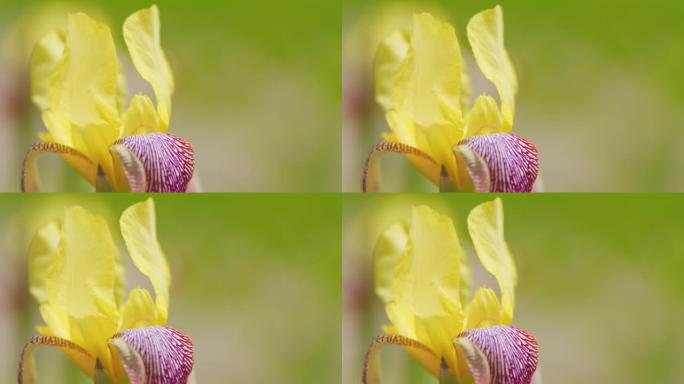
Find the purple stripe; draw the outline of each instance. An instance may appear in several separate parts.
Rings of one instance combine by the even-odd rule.
[[[486,135],[474,136],[463,140],[458,144],[465,144],[484,160],[488,166],[490,178],[490,192],[530,192],[538,174],[538,151],[535,145],[519,136],[508,133],[497,133]]]
[[[464,332],[460,335],[470,340],[475,346],[481,350],[488,360],[491,378],[491,384],[529,384],[537,368],[538,360],[538,344],[536,338],[530,334],[517,328],[509,326],[494,326],[490,327],[476,328]]]
[[[148,134],[127,136],[116,143],[122,143],[140,160],[144,167],[147,180],[147,192],[185,192],[194,172],[194,150],[190,143],[174,135],[163,133],[152,133]]]
[[[191,338],[170,327],[152,326],[151,327],[137,328],[126,330],[119,335],[128,345],[139,353],[144,363],[146,375],[146,384],[186,384],[194,363],[194,350]]]

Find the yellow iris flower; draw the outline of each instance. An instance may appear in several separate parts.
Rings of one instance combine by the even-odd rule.
[[[123,260],[117,249],[105,220],[80,207],[67,207],[62,218],[43,227],[35,236],[30,249],[29,269],[30,291],[40,306],[40,313],[46,325],[37,327],[40,336],[35,337],[27,344],[20,363],[20,382],[30,383],[34,381],[30,353],[36,345],[48,345],[60,347],[85,373],[94,378],[103,373],[117,382],[128,377],[132,384],[140,382],[167,383],[185,381],[165,381],[155,377],[158,373],[155,367],[161,364],[175,365],[175,369],[164,373],[187,379],[192,367],[192,344],[189,338],[179,332],[165,326],[168,317],[170,272],[165,256],[157,240],[154,203],[150,198],[145,202],[135,204],[125,210],[120,219],[120,230],[132,262],[148,279],[154,291],[154,298],[147,289],[139,287],[132,289],[124,301],[125,286]],[[184,348],[168,350],[171,340]],[[150,381],[144,381],[145,374]]]
[[[504,45],[503,16],[501,8],[497,6],[474,15],[467,25],[467,34],[476,62],[484,76],[493,83],[498,92],[499,101],[486,94],[478,96],[472,107],[468,109],[470,93],[469,78],[455,30],[452,26],[426,13],[414,15],[411,28],[392,33],[378,48],[375,65],[375,80],[376,100],[386,112],[386,119],[392,131],[384,134],[384,141],[377,145],[369,157],[364,174],[363,189],[370,191],[378,190],[379,178],[375,156],[383,152],[402,153],[433,183],[443,190],[510,191],[529,191],[537,176],[537,151],[534,145],[519,137],[511,134],[515,111],[515,97],[518,85],[515,71]]]
[[[22,190],[38,190],[34,156],[42,152],[60,153],[87,181],[101,189],[157,191],[184,191],[194,170],[194,154],[191,145],[183,140],[167,133],[171,111],[171,98],[174,88],[173,74],[160,43],[160,25],[158,8],[154,5],[131,14],[124,22],[123,36],[133,63],[141,77],[151,85],[156,99],[156,106],[146,94],[136,94],[125,109],[125,82],[117,56],[116,47],[109,27],[83,13],[70,14],[66,28],[49,33],[36,44],[31,61],[31,94],[33,102],[42,112],[42,119],[48,131],[39,135],[41,142],[33,146],[26,157],[22,179]]]
[[[468,229],[480,261],[486,270],[496,278],[501,296],[501,301],[490,287],[479,287],[470,301],[470,271],[457,234],[451,219],[425,206],[414,207],[410,220],[393,225],[380,236],[374,251],[375,275],[375,291],[385,304],[385,308],[392,325],[384,327],[384,332],[370,348],[363,382],[379,382],[379,374],[376,362],[377,347],[382,344],[396,344],[406,346],[423,366],[436,376],[442,376],[446,373],[460,380],[479,376],[486,368],[490,377],[489,381],[474,381],[478,383],[527,383],[536,369],[537,358],[536,341],[532,336],[510,326],[513,319],[515,300],[514,289],[517,282],[516,268],[504,235],[502,201],[498,199],[475,207],[468,216]],[[501,381],[503,373],[510,380],[510,371],[502,373],[500,367],[507,364],[526,368],[516,374],[525,381]],[[522,356],[513,353],[495,357],[490,351],[506,351],[510,342],[521,345]],[[493,333],[490,337],[479,338],[481,330]],[[475,357],[483,357],[479,362]]]

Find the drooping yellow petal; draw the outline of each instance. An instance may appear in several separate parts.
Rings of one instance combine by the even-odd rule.
[[[497,6],[492,9],[481,12],[471,18],[467,27],[468,38],[478,65],[484,76],[495,85],[499,93],[506,130],[510,131],[513,123],[515,108],[515,95],[517,91],[517,79],[514,68],[504,45],[504,28],[502,8]]]
[[[153,299],[148,291],[142,288],[134,288],[130,293],[125,303],[121,309],[121,317],[118,329],[119,331],[133,328],[149,326],[158,324],[157,320],[158,312]]]
[[[396,31],[384,40],[379,46],[375,57],[374,70],[375,100],[382,106],[384,110],[388,111],[394,107],[394,85],[397,74],[403,61],[406,57],[409,47],[411,37],[409,31]]]
[[[43,304],[47,302],[49,297],[46,288],[46,281],[48,274],[48,270],[57,256],[60,239],[60,233],[61,229],[58,222],[51,222],[42,228],[33,238],[30,246],[29,255],[29,280],[30,292],[39,304]]]
[[[496,294],[492,289],[485,287],[480,287],[476,292],[471,302],[466,307],[466,329],[470,329],[478,327],[484,327],[502,324],[502,309]]]
[[[153,199],[148,199],[144,202],[135,204],[125,210],[121,216],[120,221],[121,232],[126,243],[129,254],[135,265],[141,272],[149,278],[155,292],[155,301],[158,313],[157,324],[161,325],[165,324],[168,316],[170,273],[168,264],[160,245],[157,240],[155,211]]]
[[[167,130],[171,108],[171,98],[174,87],[173,75],[165,54],[161,47],[160,40],[160,29],[159,12],[157,6],[153,5],[149,8],[138,11],[128,17],[124,24],[123,30],[124,38],[133,62],[137,70],[143,78],[150,83],[155,93],[158,105],[158,111],[162,124],[162,130]]]
[[[57,329],[65,325],[53,322],[54,318],[61,318],[60,313],[67,314],[69,321],[68,338],[81,346],[94,356],[100,358],[107,369],[111,369],[111,361],[106,341],[116,330],[118,319],[118,313],[114,295],[115,279],[115,255],[117,251],[114,245],[105,220],[80,207],[65,208],[58,254],[48,272],[46,286],[49,306],[45,309],[52,314],[44,318],[50,330]]]
[[[461,331],[463,324],[463,312],[460,300],[460,261],[463,256],[461,247],[451,219],[438,213],[426,206],[420,206],[413,208],[409,231],[409,242],[394,275],[394,301],[387,306],[388,316],[400,334],[411,337],[427,345],[439,356],[445,357],[451,366],[455,368],[455,357],[450,346],[452,338]]]
[[[160,121],[151,99],[145,95],[138,94],[134,96],[127,111],[125,113],[122,120],[122,137],[138,134],[152,133],[160,131]]]
[[[30,73],[31,99],[38,108],[42,111],[50,108],[50,97],[51,81],[56,67],[58,63],[62,58],[66,37],[64,31],[54,31],[45,36],[38,41],[31,56]]]
[[[395,82],[395,108],[410,115],[417,124],[425,128],[452,123],[460,123],[461,115],[460,104],[460,81],[462,61],[459,45],[453,27],[447,23],[438,20],[426,13],[414,15],[411,42],[406,57],[401,66]]]
[[[490,96],[486,95],[482,95],[477,98],[473,107],[469,112],[466,118],[466,130],[464,138],[479,135],[484,135],[494,133],[506,132],[506,128],[499,108],[496,101]],[[510,125],[507,130],[510,131]]]
[[[118,67],[115,46],[108,26],[93,19],[82,13],[70,14],[63,58],[57,66],[55,75],[52,82],[51,103],[52,107],[70,120],[72,124],[83,130],[85,136],[93,136],[100,137],[109,144],[115,139],[118,133],[117,85]]]
[[[504,237],[503,207],[501,200],[498,198],[492,201],[480,204],[471,211],[468,217],[468,228],[478,256],[484,268],[496,278],[501,292],[502,314],[501,319],[503,324],[508,324],[512,321],[514,309],[514,290],[517,283],[517,273],[513,258]]]
[[[374,258],[374,272],[375,292],[386,304],[394,299],[394,274],[403,254],[405,253],[408,240],[408,227],[403,223],[397,223],[383,232],[377,241],[373,252]]]

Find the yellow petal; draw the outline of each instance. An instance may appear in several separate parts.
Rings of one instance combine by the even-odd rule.
[[[462,65],[462,60],[459,46],[454,29],[448,23],[442,22],[428,14],[424,13],[414,16],[411,42],[406,57],[401,66],[395,82],[395,108],[411,115],[417,124],[425,128],[437,125],[442,125],[450,123],[459,123],[461,118],[460,103],[460,80]]]
[[[116,330],[118,315],[114,294],[115,280],[115,258],[116,250],[105,220],[80,207],[65,208],[58,254],[49,270],[45,285],[48,296],[49,307],[45,308],[44,316],[49,313],[44,319],[52,332],[64,326],[61,321],[55,323],[55,319],[62,319],[65,313],[69,321],[68,338],[102,360],[106,368],[110,369],[111,363],[106,341]],[[61,337],[63,330],[55,333]]]
[[[135,204],[125,210],[120,219],[121,232],[126,243],[129,254],[135,265],[142,273],[148,277],[154,289],[156,298],[155,302],[158,311],[157,324],[164,325],[168,316],[170,272],[166,258],[157,240],[155,211],[153,199],[148,199],[144,202]]]
[[[128,298],[121,309],[121,321],[118,327],[119,332],[126,329],[156,325],[157,325],[157,309],[153,300],[150,294],[146,289],[140,288],[134,288],[129,294]]]
[[[397,266],[406,250],[408,239],[408,229],[406,225],[402,223],[397,223],[383,232],[377,241],[373,252],[374,258],[374,272],[375,292],[386,304],[394,299],[393,282],[394,274]]]
[[[517,283],[517,273],[513,258],[504,237],[503,208],[501,200],[498,198],[492,201],[481,204],[472,210],[468,218],[468,228],[478,256],[484,268],[495,277],[499,285],[502,297],[502,324],[508,324],[512,321],[514,309],[514,290]]]
[[[388,316],[400,334],[413,338],[427,345],[439,356],[445,357],[450,363],[454,363],[453,348],[450,347],[452,338],[461,331],[463,324],[463,312],[460,300],[460,273],[459,269],[462,257],[462,250],[451,219],[425,206],[413,208],[409,231],[409,241],[394,274],[394,301],[387,306]]]
[[[30,71],[31,98],[35,105],[41,110],[47,110],[50,106],[50,87],[52,78],[58,63],[62,58],[65,44],[65,35],[64,31],[54,31],[45,36],[38,41],[31,56]]]
[[[501,312],[501,306],[495,292],[491,289],[486,287],[481,287],[476,292],[472,300],[466,307],[466,329],[470,329],[478,327],[484,327],[502,324]]]
[[[118,133],[117,85],[118,67],[115,47],[108,25],[98,22],[83,13],[70,15],[68,25],[65,50],[62,60],[57,66],[55,75],[52,82],[51,103],[54,109],[64,115],[76,126],[84,131],[84,136],[101,137],[110,144],[116,137]]]
[[[394,107],[394,85],[397,74],[403,61],[406,57],[410,42],[410,33],[407,31],[397,31],[392,34],[383,41],[379,46],[376,55],[374,66],[374,74],[375,96],[377,102],[387,111]]]
[[[133,135],[157,132],[161,129],[160,121],[155,108],[150,98],[144,95],[138,94],[132,99],[129,107],[122,119],[123,130],[121,136],[123,137]]]
[[[490,96],[486,95],[482,95],[477,98],[473,107],[468,114],[466,118],[466,132],[464,137],[469,137],[479,135],[484,135],[494,133],[506,132],[505,127],[501,113],[496,101]],[[510,131],[510,125],[507,130]]]
[[[33,238],[30,246],[29,255],[29,284],[31,293],[39,304],[47,303],[48,299],[48,293],[46,289],[46,279],[48,275],[48,270],[57,256],[60,239],[60,233],[61,229],[59,223],[55,221],[48,224],[41,229]]]
[[[135,12],[126,19],[123,29],[124,38],[134,65],[142,77],[150,83],[155,93],[158,105],[158,111],[162,124],[162,130],[167,130],[171,106],[171,97],[174,87],[174,82],[171,69],[160,43],[160,29],[159,12],[157,6],[153,5],[149,8]]]
[[[505,121],[506,131],[510,131],[513,123],[515,106],[515,95],[517,91],[517,80],[514,68],[504,45],[504,27],[502,10],[500,6],[496,6],[495,8],[481,12],[471,18],[467,27],[468,38],[478,65],[484,76],[495,85],[498,91],[502,105],[502,113]]]

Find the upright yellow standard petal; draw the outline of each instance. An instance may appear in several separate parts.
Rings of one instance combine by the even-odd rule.
[[[460,50],[454,29],[447,23],[438,20],[426,13],[414,15],[411,41],[406,58],[402,64],[396,80],[395,96],[396,104],[395,108],[411,115],[418,125],[426,128],[432,126],[458,122],[461,117],[460,104],[460,81],[462,62]]]
[[[81,130],[89,149],[88,153],[98,160],[97,156],[106,153],[108,146],[117,138],[118,132],[117,86],[118,67],[115,46],[108,26],[94,20],[82,13],[70,15],[68,25],[66,43],[62,60],[57,66],[52,82],[51,103],[53,109],[69,119],[74,126]]]
[[[495,8],[481,12],[472,17],[467,27],[468,38],[478,65],[485,77],[495,85],[499,93],[502,105],[502,112],[505,123],[505,131],[510,131],[513,123],[515,108],[515,95],[517,91],[517,80],[514,68],[504,45],[504,27],[502,10],[500,6],[496,6]]]
[[[160,43],[160,25],[158,8],[154,5],[149,8],[134,13],[126,19],[123,29],[124,38],[133,62],[137,70],[144,79],[150,83],[155,93],[158,105],[158,112],[162,125],[161,130],[167,130],[171,108],[171,97],[174,87],[174,82],[171,69]]]
[[[50,97],[51,82],[56,67],[62,58],[65,44],[65,35],[64,31],[54,31],[45,36],[38,41],[31,56],[30,67],[30,75],[31,99],[42,112],[51,106]]]
[[[504,237],[503,207],[501,200],[498,198],[493,201],[481,204],[472,210],[468,217],[468,228],[478,256],[484,268],[495,277],[500,287],[502,298],[502,313],[501,320],[503,324],[508,324],[512,321],[514,309],[514,290],[517,283],[517,273],[513,258]]]
[[[126,243],[129,254],[135,265],[141,272],[149,278],[154,289],[156,298],[155,302],[158,311],[157,324],[165,324],[168,316],[170,273],[168,264],[160,245],[157,240],[155,211],[153,199],[149,199],[144,202],[133,205],[125,210],[120,219],[121,232]]]
[[[466,307],[466,329],[491,326],[502,324],[502,311],[501,306],[495,292],[491,289],[486,287],[480,287],[476,292],[471,302]]]
[[[115,279],[115,258],[116,250],[106,223],[103,219],[92,214],[79,206],[65,209],[58,254],[49,269],[46,284],[49,307],[45,308],[44,319],[51,330],[58,330],[65,325],[61,322],[55,323],[51,319],[59,319],[66,315],[69,319],[68,338],[83,347],[94,356],[101,359],[106,369],[112,369],[111,360],[106,341],[116,330],[118,319],[118,313],[114,295]]]
[[[121,316],[120,323],[118,327],[119,331],[133,328],[150,326],[155,325],[159,325],[158,320],[158,312],[153,299],[148,291],[142,288],[134,288],[130,293],[125,303],[121,309]]]
[[[445,358],[454,370],[456,366],[455,356],[451,345],[451,339],[461,331],[463,324],[463,312],[460,300],[460,266],[463,253],[451,219],[438,213],[426,206],[420,206],[413,208],[409,231],[409,241],[394,274],[394,300],[387,307],[388,316],[400,334],[412,337],[430,347],[437,355]]]

